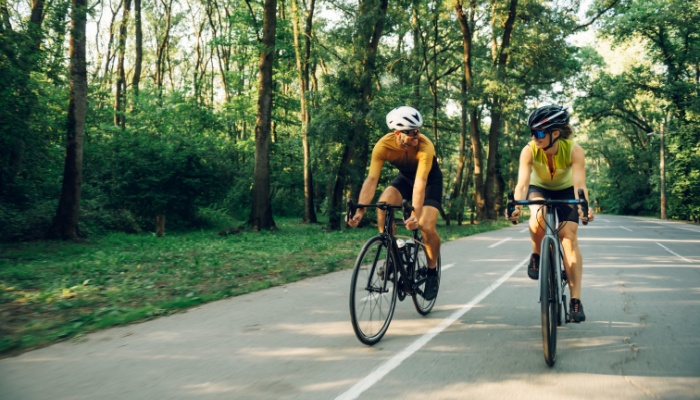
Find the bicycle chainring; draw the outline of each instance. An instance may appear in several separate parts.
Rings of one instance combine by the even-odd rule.
[[[400,301],[402,301],[405,299],[406,295],[406,294],[403,288],[404,288],[404,282],[403,277],[400,277],[397,283],[397,294]]]

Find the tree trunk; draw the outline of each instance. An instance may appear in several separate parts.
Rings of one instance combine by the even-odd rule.
[[[300,36],[298,0],[292,0],[293,16],[294,43],[300,86],[300,114],[303,152],[304,198],[304,222],[311,223],[316,223],[317,221],[314,204],[314,197],[313,182],[311,170],[311,154],[308,139],[308,126],[310,118],[307,101],[307,93],[309,89],[309,65],[311,45],[310,39],[311,35],[315,0],[310,0],[305,21],[304,34],[304,45],[302,49],[300,42]]]
[[[158,45],[157,50],[155,78],[155,81],[159,96],[162,98],[162,93],[164,82],[164,77],[166,70],[166,57],[170,34],[171,26],[172,0],[161,0],[161,2],[165,9],[165,19],[166,23],[165,30],[162,39]]]
[[[127,33],[127,29],[129,20],[129,16],[131,8],[131,0],[123,0],[123,12],[122,19],[120,24],[118,40],[118,49],[117,72],[116,91],[114,109],[114,124],[124,129],[125,125],[126,95],[126,80],[124,63],[125,59]]]
[[[87,13],[86,0],[72,0],[72,17],[70,43],[70,95],[68,112],[67,129],[66,151],[62,189],[56,214],[48,233],[48,237],[74,240],[78,239],[78,228],[83,162],[83,147],[87,101],[86,41],[86,20]]]
[[[503,178],[500,169],[500,165],[499,142],[502,135],[503,117],[503,104],[505,100],[498,94],[494,94],[491,109],[491,125],[489,133],[489,144],[487,166],[488,166],[485,191],[485,206],[487,213],[486,217],[490,220],[497,219],[501,207],[503,191]],[[502,84],[506,85],[506,70],[510,48],[510,44],[516,15],[518,0],[510,0],[508,14],[504,27],[500,48],[497,48],[495,38],[493,47],[496,51],[493,56],[497,79]],[[492,26],[493,33],[495,26]]]
[[[474,166],[474,198],[472,204],[472,208],[476,211],[477,219],[482,220],[485,215],[484,209],[485,205],[484,192],[483,165],[483,150],[480,138],[478,112],[476,106],[469,106],[471,143]],[[462,33],[463,45],[463,56],[465,79],[468,94],[472,100],[474,96],[471,92],[473,88],[472,49],[473,31],[475,24],[475,18],[476,4],[475,0],[470,1],[470,15],[468,20],[464,12],[461,0],[457,0],[455,4],[455,9]]]
[[[464,200],[461,196],[464,171],[466,162],[467,132],[468,107],[467,98],[467,90],[466,79],[461,79],[461,107],[460,130],[460,140],[458,154],[458,160],[449,201],[449,211],[446,223],[448,226],[452,218],[460,218],[459,214],[463,211]]]
[[[365,0],[360,2],[360,6],[356,24],[356,38],[353,48],[354,55],[353,70],[355,77],[353,92],[356,93],[353,116],[351,121],[353,126],[351,136],[344,145],[344,152],[329,203],[329,230],[340,230],[340,216],[344,207],[342,195],[346,185],[349,184],[352,192],[351,196],[356,198],[359,193],[362,176],[366,170],[369,157],[369,133],[366,119],[369,109],[369,104],[373,96],[373,77],[376,66],[377,50],[382,33],[388,5],[388,0]]]
[[[166,218],[165,215],[157,215],[156,218],[156,236],[159,237],[163,237],[165,233]]]
[[[141,0],[134,0],[134,11],[135,33],[135,60],[134,71],[132,81],[132,89],[134,97],[139,96],[139,90],[143,58],[143,40],[142,23],[141,4]],[[132,104],[132,112],[137,110]]]
[[[253,201],[249,224],[254,231],[276,229],[273,218],[270,194],[270,162],[269,164],[272,103],[272,75],[275,50],[276,16],[277,0],[264,0],[263,33],[259,67],[259,81],[258,88],[259,92],[257,117],[255,132],[255,156]]]

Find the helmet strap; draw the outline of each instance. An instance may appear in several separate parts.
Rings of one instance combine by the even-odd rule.
[[[553,134],[551,131],[549,132],[550,144],[542,150],[546,150],[545,151],[549,149],[558,141],[559,137],[552,139]]]

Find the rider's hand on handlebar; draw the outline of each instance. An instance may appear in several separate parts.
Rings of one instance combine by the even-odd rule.
[[[418,229],[420,228],[418,220],[415,215],[410,215],[412,216],[404,221],[405,225],[408,230],[413,230]]]
[[[594,213],[591,207],[588,208],[588,213],[587,218],[584,218],[583,212],[581,208],[579,207],[578,213],[581,220],[587,223],[593,221],[595,217],[594,218]]]
[[[514,211],[510,214],[512,215],[508,216],[507,211],[506,209],[506,219],[510,221],[517,221],[521,214],[522,207],[520,206],[515,206]]]
[[[364,209],[358,209],[355,214],[352,218],[346,220],[347,224],[351,227],[357,227],[362,219],[364,214]]]

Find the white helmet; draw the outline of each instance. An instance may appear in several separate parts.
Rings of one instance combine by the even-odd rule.
[[[386,117],[386,122],[388,127],[393,130],[404,131],[420,128],[423,124],[423,120],[421,115],[415,108],[408,106],[402,106],[394,109],[389,112]]]

